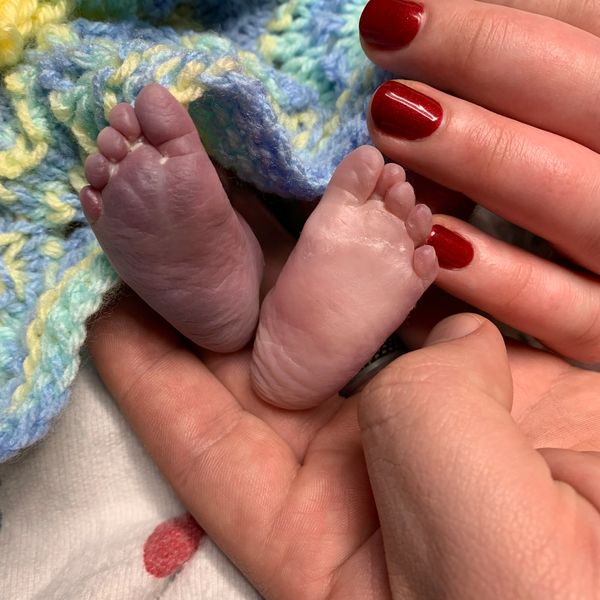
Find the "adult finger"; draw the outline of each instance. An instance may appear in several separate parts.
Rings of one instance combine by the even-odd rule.
[[[600,6],[596,0],[589,1],[571,0],[480,0],[487,3],[501,5],[532,13],[548,16],[574,26],[578,28],[600,36]]]
[[[126,418],[160,469],[171,483],[181,499],[224,550],[244,563],[260,547],[260,553],[271,552],[256,533],[271,531],[272,515],[277,512],[297,471],[297,462],[290,449],[268,428],[244,412],[231,394],[196,358],[168,333],[168,326],[157,324],[157,319],[138,299],[128,298],[117,306],[109,317],[101,317],[91,329],[88,344],[99,373]],[[243,473],[235,472],[235,463],[246,465]]]
[[[426,0],[421,4],[395,0],[371,0],[364,10],[361,20],[361,39],[366,53],[376,64],[405,78],[422,81],[437,88],[446,90],[496,112],[572,139],[595,150],[600,150],[600,140],[595,132],[600,128],[600,115],[594,99],[600,95],[600,38],[557,20],[511,8],[467,0]]]
[[[558,481],[562,481],[570,485],[584,497],[600,512],[600,440],[597,445],[598,451],[592,451],[580,452],[571,450],[554,448],[545,448],[539,450],[549,466],[551,470],[553,478]]]
[[[432,333],[429,346],[400,358],[371,382],[360,395],[359,415],[367,464],[380,517],[392,589],[400,597],[500,598],[527,597],[553,597],[567,589],[576,597],[586,597],[596,584],[593,561],[574,563],[563,559],[580,548],[581,539],[591,540],[590,523],[599,515],[554,483],[547,465],[517,428],[509,413],[512,397],[512,382],[505,349],[500,333],[486,320],[476,315],[458,315],[440,323]]]
[[[499,240],[460,220],[442,215],[436,215],[429,243],[436,248],[441,268],[436,283],[444,290],[501,321],[536,338],[548,347],[565,356],[589,363],[600,363],[600,284],[596,279],[535,256],[526,251]]]
[[[387,156],[410,169],[422,174],[447,187],[460,192],[499,215],[553,243],[559,250],[590,270],[600,271],[600,219],[597,208],[598,190],[600,186],[600,157],[589,149],[569,140],[493,113],[483,108],[416,82],[389,81],[376,90],[370,106],[369,127],[375,145]]]

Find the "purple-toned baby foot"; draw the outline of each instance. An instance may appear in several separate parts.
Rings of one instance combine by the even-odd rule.
[[[99,152],[87,158],[85,170],[90,185],[81,191],[82,206],[99,242],[118,273],[143,299],[182,333],[198,345],[219,352],[231,352],[244,346],[250,340],[255,329],[259,310],[259,287],[262,276],[263,261],[260,247],[250,229],[232,207],[188,113],[165,88],[153,83],[142,90],[133,106],[119,103],[109,114],[110,125],[99,134],[97,142]]]
[[[260,396],[272,403],[287,408],[302,409],[314,406],[336,393],[351,379],[404,320],[422,294],[437,276],[438,264],[433,248],[424,244],[432,225],[431,211],[424,205],[415,205],[414,189],[406,182],[404,170],[396,164],[384,165],[383,157],[374,147],[364,146],[354,151],[338,167],[321,201],[309,219],[273,290],[269,293],[262,305],[251,370],[253,385]]]

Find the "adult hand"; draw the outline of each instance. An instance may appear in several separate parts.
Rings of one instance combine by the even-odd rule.
[[[430,334],[426,348],[403,356],[368,385],[362,394],[359,406],[363,445],[380,518],[392,595],[398,598],[582,598],[598,598],[600,567],[596,556],[600,548],[600,416],[585,385],[600,385],[600,376],[594,372],[586,375],[552,357],[514,346],[507,356],[502,338],[489,321],[470,313],[443,320]],[[549,386],[543,391],[532,382],[539,367],[562,391]],[[572,413],[567,405],[571,400],[578,405]],[[550,442],[555,448],[534,449]]]
[[[252,393],[249,380],[249,350],[222,356],[193,349],[132,294],[92,323],[87,343],[103,380],[146,448],[199,523],[266,598],[307,600],[333,598],[365,600],[392,597],[528,598],[595,597],[598,577],[599,527],[598,458],[583,451],[600,449],[600,406],[596,400],[600,374],[573,368],[554,356],[519,346],[511,347],[508,360],[499,332],[478,316],[440,325],[433,334],[437,344],[400,358],[371,382],[360,398],[334,398],[313,411],[286,412],[265,404]],[[268,279],[272,279],[291,244],[254,206],[245,216],[255,215],[253,226],[265,248]],[[462,340],[440,342],[466,319],[479,329]],[[509,365],[514,376],[514,405],[509,415],[512,392]],[[538,446],[559,448],[537,453]],[[359,402],[362,432],[356,415]]]
[[[600,363],[600,286],[596,275],[600,272],[600,219],[599,202],[600,176],[600,112],[597,101],[600,91],[600,9],[595,2],[522,0],[480,2],[472,0],[370,0],[361,19],[362,44],[368,56],[380,66],[414,80],[384,84],[375,94],[370,109],[370,129],[375,144],[385,155],[441,185],[465,194],[476,202],[545,239],[574,263],[570,268],[543,260],[491,237],[455,218],[436,216],[438,228],[433,240],[443,267],[466,265],[471,244],[475,254],[471,262],[463,269],[442,268],[437,283],[448,292],[535,337],[559,353],[586,362]]]

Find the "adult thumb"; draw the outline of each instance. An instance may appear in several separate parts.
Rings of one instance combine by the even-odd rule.
[[[359,401],[359,417],[367,466],[380,518],[392,590],[399,597],[489,597],[490,585],[503,597],[513,597],[510,589],[502,596],[502,586],[516,583],[506,579],[506,571],[518,573],[522,565],[512,563],[524,554],[516,549],[513,525],[519,524],[521,542],[528,536],[527,524],[531,525],[531,535],[537,538],[536,521],[540,514],[539,494],[547,492],[546,499],[554,493],[553,482],[546,464],[517,428],[509,413],[512,400],[512,381],[504,342],[498,330],[480,315],[464,314],[443,320],[432,332],[424,348],[401,357],[371,381],[361,394]],[[482,579],[482,571],[491,567],[492,572]]]

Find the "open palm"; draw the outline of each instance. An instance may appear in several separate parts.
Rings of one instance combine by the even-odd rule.
[[[409,393],[423,375],[418,352],[404,356],[379,375],[360,398],[334,398],[315,410],[289,413],[267,405],[254,395],[249,384],[249,350],[229,355],[208,354],[193,348],[131,293],[126,292],[116,305],[91,324],[88,343],[98,370],[123,412],[172,486],[205,530],[266,598],[382,598],[421,588],[414,571],[431,568],[443,574],[450,563],[460,562],[461,549],[454,544],[454,558],[445,555],[421,557],[418,550],[422,545],[451,543],[452,500],[463,492],[451,487],[472,467],[450,459],[443,483],[422,469],[420,485],[445,495],[449,519],[423,531],[389,528],[389,507],[381,483],[391,463],[396,470],[402,462],[375,458],[402,431],[402,411],[385,415],[392,392],[420,435],[418,442],[423,449],[439,446],[441,431],[423,426],[423,415],[410,419],[411,405],[428,401],[426,389],[420,398]],[[502,409],[497,428],[488,418],[480,433],[509,433],[497,444],[495,462],[477,480],[483,494],[458,507],[484,528],[488,511],[500,509],[480,503],[491,487],[526,514],[527,507],[548,506],[526,522],[494,519],[495,537],[514,541],[513,555],[519,555],[525,566],[530,558],[521,543],[529,537],[558,545],[570,558],[560,582],[576,577],[577,590],[594,579],[594,554],[600,550],[600,459],[587,453],[543,452],[544,461],[533,447],[600,451],[600,407],[594,390],[600,389],[600,374],[571,367],[559,358],[526,347],[512,346],[508,354],[515,392],[512,412],[518,429]],[[266,216],[252,208],[254,224],[267,256],[269,286],[292,243]],[[478,548],[478,557],[467,544],[469,570],[482,571],[500,549]],[[449,391],[460,372],[462,356],[436,365]],[[487,366],[502,371],[503,349],[498,343],[483,360],[497,362]],[[460,400],[449,394],[447,401],[437,402],[437,413],[452,412]],[[437,510],[431,500],[412,499],[418,511]],[[498,480],[505,466],[515,472],[512,482]],[[409,480],[388,482],[392,488],[414,489]],[[386,427],[375,440],[373,423],[383,419]],[[441,352],[443,343],[419,352]],[[416,568],[407,557],[412,553],[421,564]],[[399,515],[406,504],[399,500],[394,509]],[[558,560],[560,553],[548,552],[548,560]],[[540,577],[533,564],[527,576]],[[371,489],[377,496],[378,514]],[[406,464],[415,458],[407,453]],[[536,479],[549,485],[535,485]]]

